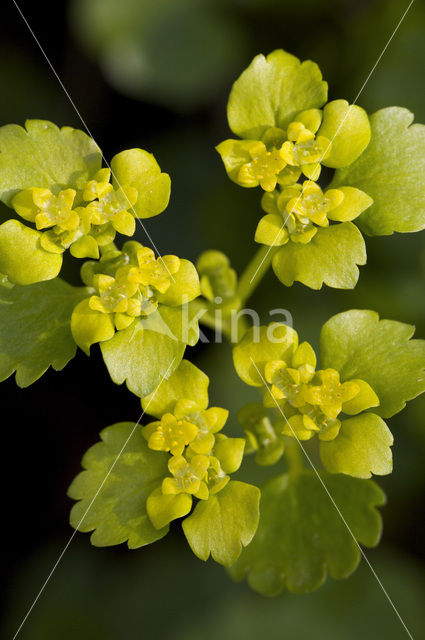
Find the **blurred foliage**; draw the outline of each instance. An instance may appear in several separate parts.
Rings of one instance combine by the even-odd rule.
[[[71,9],[71,19],[74,29],[87,51],[98,58],[107,79],[120,91],[131,96],[155,101],[179,108],[207,105],[218,89],[223,86],[223,81],[229,80],[242,61],[245,48],[245,40],[243,32],[236,21],[225,10],[224,3],[211,0],[133,0],[74,0]]]
[[[173,538],[155,544],[150,554],[140,552],[133,554],[91,549],[81,541],[70,548],[54,578],[55,584],[49,585],[19,636],[23,640],[57,639],[66,640],[133,640],[143,637],[178,640],[231,638],[235,640],[255,640],[260,637],[276,640],[287,637],[293,640],[310,640],[313,632],[316,640],[349,640],[382,638],[394,640],[405,637],[403,629],[370,571],[365,564],[348,580],[341,582],[329,581],[321,590],[306,596],[285,594],[274,599],[266,599],[251,592],[248,587],[232,583],[221,567],[211,562],[205,568],[180,539]],[[414,638],[420,638],[424,623],[423,602],[425,595],[425,582],[410,557],[380,552],[368,552],[379,575]],[[55,560],[59,544],[52,544],[31,560],[21,573],[20,582],[10,601],[4,627],[5,636],[10,638],[26,604],[32,599],[34,590],[44,578],[47,567]]]

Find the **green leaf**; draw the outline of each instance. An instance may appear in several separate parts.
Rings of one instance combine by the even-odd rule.
[[[341,473],[360,478],[370,478],[372,474],[379,475],[385,475],[392,472],[392,455],[390,447],[393,443],[393,437],[385,422],[377,415],[370,413],[364,413],[348,420],[343,420],[337,437],[333,440],[320,442],[320,454],[323,465],[329,473]]]
[[[141,321],[144,328],[170,337],[172,339],[193,346],[198,342],[199,336],[199,326],[196,309],[187,304],[180,307],[172,307],[161,304],[155,312],[149,315]]]
[[[199,501],[192,514],[183,521],[182,527],[192,550],[199,558],[205,561],[211,556],[217,562],[229,568],[238,558],[243,547],[248,545],[253,537],[257,528],[259,517],[260,490],[255,486],[236,481],[230,481],[223,490],[205,500]]]
[[[176,519],[181,518],[186,515],[191,511],[193,499],[191,495],[185,493],[175,494],[163,494],[159,486],[155,491],[150,494],[146,502],[146,508],[149,518],[156,529],[161,529],[166,526],[172,521]]]
[[[172,306],[179,306],[188,303],[200,295],[200,290],[199,277],[196,269],[192,262],[185,259],[180,259],[180,269],[176,273],[172,275],[171,283],[165,294],[158,293],[156,297],[161,304]]]
[[[290,591],[298,593],[310,592],[318,588],[325,581],[327,573],[337,579],[345,578],[357,568],[361,555],[356,540],[364,546],[373,547],[378,543],[382,529],[381,518],[375,507],[385,504],[385,497],[382,491],[373,481],[321,473],[320,477],[353,534],[354,539],[331,500],[324,487],[314,472],[305,471],[298,475],[282,475],[271,480],[261,489],[261,515],[257,532],[252,542],[242,553],[238,561],[229,571],[231,576],[237,580],[242,580],[245,576],[253,590],[265,595],[276,595],[285,587]]]
[[[328,212],[328,218],[335,221],[342,222],[350,221],[356,218],[374,202],[367,193],[352,187],[339,187],[339,189],[344,195],[344,199],[340,205]]]
[[[361,189],[374,199],[373,205],[365,211],[357,221],[362,230],[369,235],[389,235],[395,232],[415,232],[425,228],[425,191],[424,187],[425,164],[425,126],[420,124],[412,124],[413,114],[404,108],[390,107],[376,112],[370,119],[372,131],[371,141],[361,156],[349,167],[337,171],[331,186],[336,188],[340,185],[350,185]]]
[[[112,314],[108,314],[91,309],[89,305],[89,299],[85,298],[75,308],[72,314],[71,321],[71,327],[72,335],[77,345],[88,355],[90,355],[90,347],[94,344],[111,339],[115,333],[115,328]]]
[[[367,113],[360,107],[356,105],[351,105],[345,100],[335,100],[330,102],[324,107],[322,124],[316,135],[326,137],[331,143],[331,150],[328,156],[322,162],[325,166],[333,168],[347,167],[356,160],[368,145],[371,137],[371,129]]]
[[[209,379],[207,375],[187,360],[183,359],[175,370],[168,379],[163,381],[157,391],[143,398],[141,402],[144,410],[151,415],[161,419],[163,414],[173,411],[175,404],[182,399],[187,399],[196,402],[201,410],[207,409],[208,403],[208,391]]]
[[[213,450],[213,456],[218,458],[222,469],[227,474],[235,473],[240,467],[242,463],[246,440],[245,438],[230,438],[220,433],[216,438]]]
[[[273,258],[272,266],[275,273],[281,282],[286,286],[291,286],[296,280],[314,289],[320,289],[323,283],[331,287],[345,289],[355,288],[359,275],[358,265],[364,265],[366,261],[366,252],[363,237],[355,225],[349,222],[332,225],[326,228],[319,229],[310,242],[306,244],[302,244],[290,242],[280,249]]]
[[[243,336],[241,340],[233,349],[233,360],[236,371],[242,380],[247,384],[253,386],[263,386],[264,382],[264,368],[266,363],[271,360],[286,360],[291,358],[293,353],[298,345],[298,336],[294,329],[286,325],[277,323],[273,323],[268,326],[254,327],[250,328]]]
[[[73,308],[86,293],[85,289],[72,287],[60,279],[53,280],[24,287],[0,288],[0,380],[3,381],[16,371],[16,383],[21,387],[27,387],[38,379],[51,366],[58,372],[75,356],[76,346],[71,334],[70,321]]]
[[[300,62],[298,58],[282,50],[275,50],[265,58],[262,54],[256,56],[248,67],[234,84],[230,94],[228,105],[228,119],[230,128],[234,133],[243,138],[260,139],[269,127],[285,128],[295,117],[298,112],[308,109],[323,106],[327,99],[327,83],[323,81],[319,67],[311,61]]]
[[[138,218],[149,218],[158,215],[168,206],[171,188],[171,183],[169,175],[162,172],[153,155],[144,150],[135,148],[118,153],[112,158],[111,165],[114,186],[131,186],[137,189],[138,198],[134,206],[134,210]]]
[[[241,186],[252,186],[245,183],[245,182],[242,183],[237,179],[241,168],[245,163],[249,163],[253,160],[250,154],[251,147],[258,145],[258,140],[240,140],[228,139],[216,146],[216,150],[220,155],[228,175],[232,181]]]
[[[363,380],[359,379],[353,379],[352,381],[360,388],[356,396],[350,400],[346,401],[342,403],[342,412],[350,416],[358,414],[372,407],[378,407],[380,403],[379,399],[377,395],[369,384]]]
[[[321,367],[326,368],[331,367],[340,371],[341,381],[357,378],[367,381],[377,395],[380,401],[379,407],[374,408],[373,412],[387,419],[403,409],[407,401],[414,398],[425,390],[425,340],[410,339],[414,333],[414,327],[400,322],[389,320],[379,320],[378,313],[367,310],[351,310],[333,316],[323,325],[320,338]]]
[[[104,360],[112,380],[117,384],[121,384],[125,381],[129,390],[141,398],[148,395],[157,388],[163,378],[168,378],[181,362],[185,349],[184,344],[163,334],[148,330],[144,330],[141,322],[136,320],[130,327],[116,333],[111,339],[101,343],[101,349]]]
[[[284,226],[284,218],[278,214],[267,214],[261,218],[257,226],[255,234],[255,242],[269,246],[274,247],[282,246],[288,242],[288,233]]]
[[[28,285],[38,282],[53,279],[59,274],[62,264],[62,255],[48,252],[41,247],[39,240],[42,234],[37,231],[26,226],[19,221],[11,219],[0,225],[0,271],[8,276],[10,281],[19,285]]]
[[[6,125],[0,128],[0,199],[11,207],[11,199],[18,191],[32,187],[48,188],[57,194],[60,190],[69,187],[80,189],[88,182],[101,167],[101,151],[93,140],[84,132],[70,127],[59,128],[51,122],[40,120],[27,120],[25,124],[26,129],[14,124]]]
[[[84,469],[73,481],[67,493],[73,500],[80,500],[71,509],[70,522],[73,527],[83,532],[94,531],[90,538],[93,546],[109,546],[127,541],[129,549],[137,548],[162,538],[168,531],[168,527],[158,530],[151,524],[146,511],[146,501],[151,492],[161,485],[162,480],[168,473],[167,454],[150,450],[141,433],[141,429],[130,422],[122,422],[105,428],[100,434],[102,441],[91,447],[84,456],[82,462]]]

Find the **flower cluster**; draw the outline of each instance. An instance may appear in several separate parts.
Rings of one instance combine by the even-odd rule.
[[[2,174],[4,178],[0,186],[0,197],[26,224],[15,218],[0,224],[0,271],[6,275],[13,284],[25,285],[52,279],[60,273],[64,253],[68,248],[73,257],[98,259],[100,255],[114,240],[117,233],[132,237],[136,228],[136,219],[153,217],[161,213],[168,204],[171,186],[169,176],[162,172],[153,155],[142,149],[129,149],[115,155],[107,168],[102,168],[102,154],[95,142],[83,132],[69,127],[58,128],[51,121],[27,120],[24,128],[11,124],[8,129],[10,136],[2,149]],[[25,163],[25,157],[33,159]],[[14,153],[18,147],[21,154]]]
[[[348,199],[343,189],[328,189],[324,194],[318,183],[322,165],[326,165],[328,158],[332,156],[332,141],[319,133],[323,119],[323,110],[309,109],[298,114],[285,130],[274,127],[266,128],[261,140],[227,140],[216,147],[221,155],[230,178],[243,187],[261,186],[265,193],[260,204],[267,215],[259,221],[255,237],[258,243],[273,246],[282,246],[289,241],[306,244],[312,239],[320,227],[329,227],[329,221],[344,222],[357,218],[373,201],[363,192],[350,193]],[[368,117],[364,112],[363,128],[369,129]],[[298,181],[302,174],[307,178],[302,184]],[[353,135],[353,131],[345,131],[346,135]]]
[[[90,295],[76,306],[72,315],[71,327],[75,342],[87,352],[91,344],[109,339],[118,331],[128,328],[137,319],[142,319],[152,315],[162,304],[175,307],[189,302],[199,294],[199,279],[193,264],[172,254],[156,258],[153,250],[134,241],[130,241],[124,244],[122,251],[113,248],[105,252],[101,259],[96,262],[90,261],[83,264],[82,271],[82,278],[88,286]]]
[[[176,256],[172,255],[156,258],[153,250],[140,245],[136,250],[135,260],[136,264],[128,264],[117,269],[114,277],[102,273],[94,275],[92,283],[98,295],[92,295],[89,300],[90,309],[104,313],[114,315],[114,322],[117,329],[123,329],[130,325],[136,317],[149,314],[156,310],[158,303],[155,293],[164,293],[169,289],[173,275],[180,269],[180,259]]]
[[[316,434],[321,442],[333,441],[339,434],[344,416],[352,416],[379,405],[379,399],[372,387],[363,379],[351,379],[341,382],[339,372],[334,368],[317,369],[316,354],[308,342],[298,343],[298,335],[294,330],[279,324],[281,343],[274,343],[277,357],[270,358],[271,346],[267,334],[263,332],[259,344],[248,334],[234,350],[235,368],[243,380],[249,384],[265,387],[263,405],[249,404],[240,411],[239,418],[247,439],[247,451],[256,452],[256,462],[267,465],[275,463],[282,455],[284,448],[283,435],[310,441]],[[272,409],[273,418],[268,414]]]
[[[357,228],[351,224],[373,204],[373,198],[363,190],[340,181],[337,188],[322,188],[318,183],[323,167],[340,170],[352,166],[370,143],[371,127],[367,113],[358,105],[350,105],[344,100],[327,101],[327,84],[323,81],[319,68],[312,62],[302,62],[281,50],[276,50],[266,57],[257,56],[234,84],[228,101],[228,117],[230,129],[242,139],[227,139],[216,146],[230,179],[240,186],[249,188],[260,187],[265,192],[260,205],[265,213],[258,223],[254,239],[259,244],[279,248],[273,259],[273,269],[280,280],[289,287],[296,279],[313,288],[320,288],[322,283],[345,288],[356,278],[356,265],[365,263],[364,242]],[[343,242],[349,269],[334,261],[331,269],[327,263],[326,257]]]
[[[159,421],[152,422],[141,429],[150,449],[169,453],[168,468],[171,475],[164,478],[160,487],[154,490],[147,500],[147,512],[154,526],[159,529],[163,527],[172,520],[187,514],[191,510],[193,497],[203,500],[208,500],[209,496],[220,492],[229,482],[229,475],[238,469],[242,461],[244,441],[236,438],[229,438],[220,433],[228,417],[228,411],[218,407],[200,409],[199,403],[182,397],[175,405],[172,413],[166,412]]]
[[[255,238],[258,243],[282,246],[290,240],[296,243],[307,244],[314,236],[320,227],[328,227],[330,220],[341,221],[345,219],[344,212],[341,219],[341,210],[340,206],[344,200],[344,191],[340,189],[329,189],[324,193],[316,182],[309,180],[301,184],[297,183],[293,185],[271,193],[265,193],[262,199],[262,207],[268,214],[261,219],[258,225]],[[280,225],[279,234],[273,231]]]
[[[341,420],[337,417],[342,413],[348,414],[359,413],[380,403],[371,387],[364,380],[351,380],[341,383],[339,373],[334,369],[316,370],[316,356],[311,346],[306,341],[296,348],[289,362],[278,360],[268,361],[265,366],[265,378],[269,386],[264,398],[265,406],[276,408],[276,402],[284,414],[284,419],[280,424],[281,434],[296,437],[301,440],[308,440],[316,434],[323,441],[333,440],[338,434],[341,426]]]
[[[12,205],[17,214],[26,220],[35,223],[36,229],[43,232],[40,238],[41,247],[46,251],[53,253],[62,253],[69,248],[72,255],[78,258],[99,258],[99,247],[112,243],[117,232],[131,237],[135,231],[134,205],[138,197],[137,189],[126,184],[115,189],[110,182],[111,174],[110,169],[100,169],[92,180],[88,181],[79,192],[70,188],[61,191],[56,195],[49,189],[33,187],[22,190],[15,195],[12,201]]]
[[[331,152],[332,142],[324,136],[316,134],[322,122],[322,112],[318,109],[309,109],[298,114],[295,121],[291,122],[285,130],[277,127],[266,128],[261,140],[252,140],[240,142],[233,140],[228,140],[218,145],[217,149],[221,155],[230,177],[239,185],[245,187],[253,187],[260,186],[265,192],[273,192],[276,188],[277,184],[285,186],[296,183],[301,174],[313,180],[317,180],[320,176],[321,162],[325,161]],[[235,163],[235,156],[240,153],[239,162]]]

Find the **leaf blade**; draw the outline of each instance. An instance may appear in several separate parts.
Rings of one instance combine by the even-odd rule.
[[[365,413],[342,421],[340,431],[334,440],[320,442],[320,455],[324,468],[331,473],[340,473],[359,478],[369,478],[373,475],[386,475],[392,472],[392,456],[390,447],[393,443],[393,437],[385,422],[378,415],[371,413]]]
[[[211,554],[215,561],[226,566],[231,566],[237,559],[241,552],[242,548],[249,544],[253,537],[258,524],[260,492],[258,488],[248,484],[237,481],[231,481],[219,493],[210,496],[208,500],[199,502],[191,515],[182,522],[183,530],[194,553],[205,562]]]
[[[358,378],[367,382],[378,396],[381,404],[372,411],[384,418],[389,418],[403,409],[407,401],[414,398],[425,390],[425,340],[411,339],[415,327],[400,322],[389,320],[380,320],[377,313],[369,310],[350,310],[331,317],[322,327],[320,341],[321,366],[335,368],[340,372],[342,381]]]
[[[66,127],[60,129],[51,122],[39,120],[27,120],[24,128],[14,124],[6,125],[0,128],[0,199],[9,206],[13,197],[18,191],[35,186],[51,189],[56,194],[60,189],[68,187],[80,188],[101,168],[101,151],[94,141],[83,131]]]
[[[260,139],[267,128],[272,127],[285,128],[299,111],[322,106],[327,100],[327,83],[323,81],[319,67],[311,61],[300,62],[296,57],[282,50],[275,50],[266,57],[261,54],[256,56],[248,67],[235,82],[230,93],[228,105],[228,118],[230,129],[237,135],[243,138]]]
[[[148,330],[144,330],[141,322],[136,320],[131,326],[124,330],[116,332],[114,336],[100,345],[104,361],[112,380],[117,384],[126,383],[129,390],[140,397],[148,396],[158,385],[164,376],[169,376],[178,366],[183,357],[185,345],[177,340],[172,338],[167,335]]]
[[[68,490],[69,497],[78,501],[71,510],[70,519],[71,526],[82,532],[92,532],[91,541],[94,546],[108,546],[127,542],[129,548],[137,548],[156,541],[166,535],[168,527],[158,530],[153,527],[146,513],[146,500],[152,491],[159,486],[163,478],[167,473],[167,455],[160,452],[154,452],[149,449],[140,429],[130,422],[124,422],[109,426],[100,433],[101,440],[88,450],[82,460],[82,464],[85,469],[77,475]]]
[[[275,274],[285,286],[291,286],[296,280],[313,289],[320,289],[325,284],[334,288],[349,289],[355,287],[359,276],[358,265],[366,264],[366,253],[364,241],[360,232],[352,222],[345,222],[327,227],[319,230],[308,244],[301,244],[289,242],[278,251],[274,257],[272,264]]]
[[[346,577],[356,568],[360,559],[359,548],[315,473],[310,471],[305,471],[297,476],[282,475],[269,481],[262,489],[260,524],[255,537],[229,572],[234,579],[241,580],[246,577],[251,587],[263,595],[277,595],[285,587],[294,593],[305,593],[317,589],[324,581],[328,573],[334,578],[339,579]],[[358,542],[366,546],[375,546],[379,540],[382,526],[381,519],[376,507],[384,504],[385,498],[380,488],[372,481],[321,473],[320,476]]]
[[[16,370],[16,383],[21,387],[27,387],[41,377],[50,366],[57,371],[61,370],[75,355],[77,349],[70,330],[70,320],[73,309],[80,300],[87,295],[85,289],[72,287],[60,279],[56,279],[23,287],[17,286],[10,289],[0,288],[0,380],[5,380]]]
[[[370,119],[372,135],[370,143],[360,157],[351,166],[336,171],[331,187],[337,188],[339,185],[356,187],[366,192],[375,201],[356,221],[361,229],[369,235],[389,235],[395,232],[415,232],[425,228],[425,190],[420,188],[425,172],[425,155],[423,151],[425,140],[425,126],[420,124],[412,124],[413,114],[406,109],[395,107],[388,107],[373,114]]]

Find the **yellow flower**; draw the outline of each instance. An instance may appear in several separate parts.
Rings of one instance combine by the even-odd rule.
[[[81,237],[82,233],[78,229],[71,231],[65,231],[56,225],[53,229],[50,229],[42,234],[40,238],[40,244],[42,248],[51,253],[62,253]]]
[[[306,177],[316,180],[319,178],[321,167],[320,163],[327,158],[331,150],[331,142],[325,136],[316,136],[316,133],[320,126],[322,118],[322,112],[317,109],[311,109],[298,114],[297,120],[290,123],[287,130],[287,140],[282,146],[282,153],[287,164],[291,166],[300,167]]]
[[[124,186],[116,190],[113,187],[110,183],[97,183],[93,186],[89,182],[83,194],[90,199],[93,194],[97,194],[98,200],[93,200],[88,204],[86,208],[90,215],[91,223],[96,226],[105,224],[110,222],[115,230],[122,234],[130,236],[134,234],[135,228],[135,220],[134,216],[128,209],[132,208],[136,202],[138,197],[138,192],[134,187]]]
[[[301,184],[297,184],[286,187],[281,192],[265,193],[262,199],[262,208],[274,217],[278,216],[282,218],[282,226],[293,242],[307,244],[317,232],[316,225],[320,227],[327,227],[329,223],[328,215],[340,205],[344,198],[344,193],[337,189],[329,189],[324,193],[318,185],[310,179]]]
[[[191,494],[201,499],[207,499],[209,494],[208,487],[206,483],[207,476],[207,472],[210,462],[210,458],[203,455],[196,455],[188,461],[184,456],[175,456],[171,457],[168,464],[169,470],[173,477],[168,477],[163,480],[162,485],[162,491],[164,495],[186,493]]]
[[[55,226],[61,231],[72,231],[78,228],[80,221],[78,213],[72,209],[76,193],[75,189],[68,189],[61,191],[56,197],[49,189],[39,188],[30,188],[19,192],[14,198],[12,202],[15,211],[25,219],[35,222],[37,229],[40,230]]]
[[[270,392],[275,400],[285,400],[295,407],[305,404],[303,393],[306,384],[310,382],[313,378],[315,373],[316,357],[313,348],[306,342],[302,342],[292,354],[289,365],[281,360],[273,360],[266,363],[265,368],[265,376],[266,380],[270,385]],[[265,399],[265,403],[270,407],[276,406],[269,393],[267,393]]]
[[[152,423],[142,428],[142,433],[147,440],[149,448],[158,451],[164,451],[169,452],[175,456],[181,456],[185,447],[195,439],[198,433],[198,427],[190,422],[176,418],[172,413],[167,413],[162,416],[160,421]]]
[[[139,283],[146,287],[153,287],[161,293],[165,293],[168,289],[171,283],[173,274],[177,273],[180,267],[180,260],[177,256],[169,255],[155,259],[155,255],[153,251],[147,247],[140,247],[137,251],[137,257],[138,267],[137,276]]]
[[[259,141],[248,151],[252,159],[249,163],[243,164],[239,171],[238,180],[243,186],[256,186],[258,183],[264,190],[269,192],[275,189],[277,182],[277,176],[285,167],[287,163],[282,150],[273,146],[269,151],[264,142]]]
[[[136,293],[138,288],[137,283],[134,283],[118,270],[115,278],[104,274],[96,274],[93,278],[93,284],[98,291],[99,295],[92,295],[89,301],[89,305],[91,309],[105,313],[126,313],[129,305],[129,299]]]
[[[228,411],[218,407],[211,407],[205,410],[199,410],[195,402],[183,399],[177,402],[174,411],[174,415],[181,420],[186,420],[197,426],[198,430],[196,437],[190,442],[190,450],[198,454],[206,454],[210,453],[215,443],[215,439],[214,434],[222,429],[228,417]]]
[[[110,186],[110,182],[111,172],[108,168],[101,168],[95,175],[93,179],[86,183],[85,188],[84,186],[82,197],[84,201],[90,202],[93,200],[102,198],[104,194],[108,192]]]
[[[341,384],[339,373],[333,369],[328,369],[317,372],[317,376],[321,384],[311,386],[304,392],[304,398],[309,404],[318,405],[325,416],[331,419],[335,419],[342,410],[342,405],[355,397],[359,393],[360,389],[359,385],[353,381],[348,381]]]

